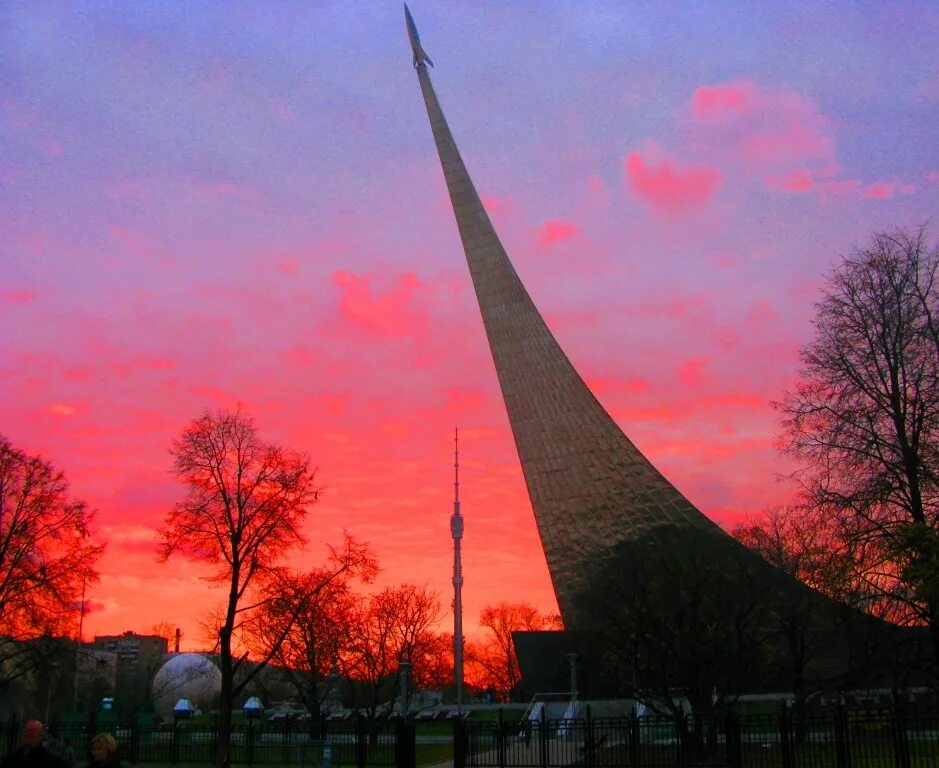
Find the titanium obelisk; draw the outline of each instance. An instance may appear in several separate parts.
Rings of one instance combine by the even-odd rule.
[[[701,513],[649,463],[602,407],[561,349],[533,303],[500,242],[462,160],[431,83],[426,65],[431,63],[420,42],[411,14],[405,5],[406,19],[416,70],[477,298],[562,618],[569,627],[576,615],[575,602],[585,567],[604,555],[612,545],[658,525],[679,523],[716,531],[718,527]]]

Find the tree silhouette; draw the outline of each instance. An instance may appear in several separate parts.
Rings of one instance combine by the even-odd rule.
[[[437,595],[428,589],[410,584],[404,584],[397,587],[390,587],[368,597],[361,597],[349,626],[350,632],[347,649],[342,658],[345,672],[352,681],[357,705],[363,707],[371,719],[390,714],[394,699],[399,689],[398,672],[402,661],[411,662],[413,679],[419,680],[426,671],[420,668],[428,643],[433,643],[435,634],[432,629],[440,617],[440,604]]]
[[[841,536],[857,551],[855,579],[891,602],[893,620],[926,623],[930,630],[935,651],[939,657],[939,591],[935,587],[939,567],[939,287],[936,282],[939,248],[927,245],[925,229],[875,233],[868,244],[837,264],[816,306],[815,339],[801,350],[801,381],[776,404],[782,416],[788,450],[802,462],[799,477],[807,502],[838,522]]]
[[[470,665],[478,668],[473,676],[473,683],[485,689],[493,689],[501,700],[508,701],[521,678],[512,635],[515,632],[561,629],[560,617],[543,613],[527,602],[511,603],[503,601],[497,604],[485,606],[480,613],[479,625],[489,631],[488,639],[471,643],[468,648],[468,659]]]
[[[23,642],[46,636],[69,636],[76,634],[84,588],[98,580],[97,563],[104,549],[90,541],[93,514],[84,502],[71,499],[66,477],[48,461],[13,447],[7,439],[0,435],[0,686],[31,671],[42,659],[35,652],[37,645]]]
[[[235,412],[207,412],[190,423],[172,446],[175,475],[186,486],[186,497],[169,512],[159,533],[161,540],[160,558],[164,561],[175,553],[210,565],[213,569],[211,580],[227,588],[227,597],[217,625],[221,687],[216,763],[221,768],[230,765],[231,712],[237,696],[276,653],[274,642],[268,656],[249,666],[246,653],[238,658],[233,657],[234,640],[245,618],[257,607],[245,598],[264,576],[271,574],[287,552],[306,542],[300,529],[310,507],[318,498],[314,472],[306,456],[260,440],[253,420],[239,409]]]
[[[346,534],[342,547],[332,548],[326,565],[301,573],[280,569],[266,576],[257,610],[245,627],[245,640],[254,655],[266,659],[274,650],[274,660],[280,665],[314,722],[318,722],[323,700],[337,693],[333,688],[338,682],[338,666],[350,634],[350,624],[355,614],[356,598],[351,589],[354,577],[368,584],[378,571],[377,563],[368,547]]]
[[[620,684],[620,692],[675,716],[687,705],[695,715],[706,714],[732,700],[746,687],[761,683],[767,620],[766,603],[775,582],[784,578],[744,547],[721,532],[664,524],[616,545],[608,558],[595,564],[589,585],[580,597],[581,619],[598,633],[598,650]],[[685,697],[686,705],[675,697]]]

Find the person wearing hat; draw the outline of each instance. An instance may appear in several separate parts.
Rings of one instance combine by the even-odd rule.
[[[65,762],[51,751],[44,746],[45,730],[43,724],[37,720],[26,721],[24,728],[21,746],[6,757],[0,764],[0,768],[65,768]]]

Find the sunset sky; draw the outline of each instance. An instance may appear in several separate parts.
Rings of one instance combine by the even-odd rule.
[[[215,601],[199,567],[179,558],[162,565],[155,560],[155,530],[182,490],[171,474],[170,442],[202,410],[244,406],[267,439],[310,453],[325,491],[307,523],[311,546],[294,562],[316,564],[344,529],[374,546],[383,569],[378,584],[426,583],[450,606],[453,429],[460,426],[466,622],[472,638],[482,605],[526,599],[551,612],[556,606],[411,59],[401,2],[301,2],[3,3],[0,7],[0,430],[15,446],[49,457],[97,512],[97,533],[108,544],[83,634],[144,631],[163,621],[182,627],[184,647],[200,647],[198,622]],[[521,278],[575,365],[630,438],[701,511],[725,526],[789,497],[772,406],[798,375],[798,348],[810,337],[813,302],[831,265],[880,228],[931,222],[931,241],[939,238],[939,14],[934,3],[414,2],[409,4],[434,67],[430,74],[470,172]]]

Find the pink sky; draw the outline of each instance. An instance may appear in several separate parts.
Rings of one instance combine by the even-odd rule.
[[[400,2],[319,3],[3,4],[0,14],[0,430],[17,446],[50,457],[98,513],[98,533],[108,545],[84,634],[148,630],[159,621],[180,625],[187,646],[198,646],[198,623],[215,598],[188,561],[155,562],[154,530],[182,491],[170,474],[169,442],[202,409],[244,405],[267,438],[310,453],[326,491],[307,525],[312,546],[297,562],[315,563],[343,528],[373,545],[384,568],[378,584],[426,583],[450,602],[453,427],[460,426],[466,621],[472,637],[481,606],[501,600],[528,600],[550,611],[556,606],[414,72]],[[632,440],[701,510],[725,526],[788,496],[770,403],[796,380],[798,347],[811,335],[812,302],[832,263],[879,228],[922,223],[935,216],[939,199],[939,15],[929,3],[778,4],[641,4],[533,2],[420,3],[410,4],[434,68],[430,74],[471,173],[523,281],[576,366]]]

